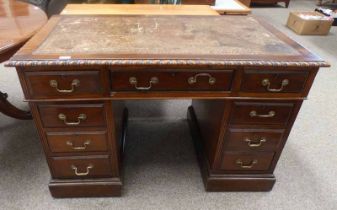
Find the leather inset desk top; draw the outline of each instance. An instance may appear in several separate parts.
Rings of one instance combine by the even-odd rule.
[[[129,17],[118,16],[104,17],[81,17],[76,16],[69,18],[63,18],[48,37],[39,48],[34,51],[34,54],[49,54],[54,53],[66,55],[77,54],[124,54],[126,55],[135,54],[149,57],[145,55],[166,55],[169,57],[176,55],[194,55],[198,56],[207,55],[300,55],[295,49],[279,39],[251,17],[245,18],[230,17],[225,19],[221,17],[209,19],[200,17],[196,18],[174,16],[164,17],[129,16]]]
[[[247,66],[310,66],[317,67],[330,65],[325,62],[262,20],[247,16],[145,16],[140,15],[132,16],[125,15],[121,16],[77,16],[58,16],[51,18],[45,27],[20,50],[6,66],[34,66],[57,65],[154,65],[162,66],[167,65],[191,65],[196,66],[205,65],[228,66],[242,65]]]

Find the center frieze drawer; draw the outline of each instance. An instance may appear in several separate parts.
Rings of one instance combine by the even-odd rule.
[[[233,110],[231,115],[230,124],[237,124],[260,125],[274,125],[285,126],[288,122],[291,115],[293,111],[294,103],[288,102],[266,102],[268,101],[244,102],[237,101],[233,103]]]
[[[31,72],[25,72],[25,79],[27,83],[28,91],[30,96],[28,97],[37,99],[44,98],[75,98],[92,97],[96,97],[103,96],[105,91],[104,91],[101,73],[100,71],[39,71],[37,72],[33,71]]]
[[[83,131],[61,132],[46,132],[46,135],[50,151],[55,153],[66,152],[64,153],[71,152],[103,152],[108,150],[107,143],[107,133],[105,129],[101,131]]]
[[[54,157],[50,158],[51,165],[52,169],[53,178],[97,178],[112,177],[113,175],[111,167],[111,162],[109,156],[88,156],[84,157],[78,156],[73,157]]]
[[[182,91],[186,90],[195,91],[230,91],[232,82],[233,72],[232,70],[216,70],[218,71],[186,72],[157,72],[153,71],[145,72],[111,72],[111,87],[112,91]]]
[[[39,104],[38,107],[43,126],[47,128],[58,127],[81,127],[92,126],[94,127],[105,126],[105,122],[104,105],[102,104]]]

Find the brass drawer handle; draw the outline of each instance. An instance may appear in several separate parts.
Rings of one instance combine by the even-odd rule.
[[[267,140],[264,138],[259,139],[257,143],[257,141],[254,141],[248,138],[244,138],[246,139],[243,141],[247,142],[248,146],[251,147],[259,147],[263,144],[261,143],[265,143]]]
[[[91,141],[90,140],[86,140],[83,144],[83,146],[74,146],[73,142],[69,141],[66,142],[67,145],[71,146],[73,150],[84,150],[86,149],[89,144],[90,146]]]
[[[55,88],[58,92],[63,93],[71,93],[75,91],[75,87],[79,87],[80,83],[81,82],[77,79],[74,79],[71,84],[71,88],[69,89],[59,89],[58,86],[58,82],[55,80],[50,80],[49,83],[51,87]]]
[[[253,110],[249,113],[250,117],[268,118],[271,118],[275,116],[276,114],[276,112],[274,111],[269,111],[268,114],[256,114],[258,113],[254,110]]]
[[[78,172],[78,169],[75,165],[71,165],[71,169],[73,169],[76,176],[85,176],[89,174],[90,173],[90,169],[94,168],[93,167],[93,165],[91,164],[86,167],[86,172]]]
[[[265,78],[267,79],[263,79],[261,83],[263,87],[264,85],[268,91],[271,92],[281,92],[284,88],[286,86],[289,84],[289,80],[287,79],[282,80],[281,87],[277,89],[270,88],[271,83],[269,79]]]
[[[197,82],[197,78],[200,76],[205,76],[209,78],[208,82],[209,82],[210,85],[214,85],[216,83],[216,79],[213,77],[208,73],[201,73],[197,74],[194,76],[188,78],[188,84],[192,85],[193,84]]]
[[[135,85],[133,86],[138,90],[149,90],[151,89],[153,84],[155,84],[159,83],[159,79],[156,77],[152,77],[149,82],[149,86],[145,87],[139,87],[137,86],[138,82],[137,78],[135,77],[131,77],[129,78],[129,82],[131,85]]]
[[[251,163],[246,164],[245,165],[241,159],[237,159],[239,160],[236,160],[236,164],[240,166],[241,168],[248,169],[252,168],[254,165],[258,163],[258,160],[255,159],[250,162]]]
[[[79,125],[81,122],[82,121],[86,120],[87,118],[86,114],[79,114],[78,118],[77,116],[77,121],[75,122],[68,122],[67,119],[66,115],[62,113],[61,112],[58,116],[58,120],[59,119],[63,121],[65,125],[71,125],[69,126]]]

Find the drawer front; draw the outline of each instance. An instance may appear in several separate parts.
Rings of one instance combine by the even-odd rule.
[[[299,93],[303,91],[308,77],[310,72],[304,71],[291,71],[293,72],[285,71],[267,71],[249,70],[245,70],[243,76],[241,87],[241,91],[244,92],[272,93]]]
[[[210,90],[215,91],[230,91],[231,87],[233,71],[229,70],[227,71],[216,71],[194,72],[111,72],[111,85],[112,91],[182,91],[187,90],[194,91],[206,91]]]
[[[274,153],[269,152],[267,153],[242,153],[244,154],[238,153],[224,153],[223,160],[222,158],[221,168],[222,170],[239,171],[264,171],[269,169],[274,155]]]
[[[87,97],[102,96],[104,93],[103,83],[101,80],[101,76],[99,71],[59,71],[53,72],[26,72],[25,75],[27,83],[29,93],[32,98],[66,98],[83,97]]]
[[[108,150],[107,143],[107,135],[106,131],[87,132],[77,131],[75,132],[47,132],[46,134],[49,147],[51,152],[57,153],[62,152],[103,152]]]
[[[230,122],[233,124],[255,124],[276,125],[280,125],[285,126],[289,120],[290,116],[291,116],[294,105],[294,103],[278,102],[279,103],[265,102],[234,102],[233,109]]]
[[[104,106],[103,104],[62,104],[58,105],[38,105],[39,110],[41,119],[44,127],[77,127],[96,126],[96,127],[105,125],[105,121]]]
[[[53,178],[93,178],[110,177],[113,175],[112,172],[110,160],[107,156],[90,156],[86,157],[55,157],[51,158],[51,163],[53,174]]]
[[[232,129],[232,128],[227,131],[225,139],[226,143],[226,150],[237,151],[272,151],[276,151],[282,139],[284,131],[283,129]]]

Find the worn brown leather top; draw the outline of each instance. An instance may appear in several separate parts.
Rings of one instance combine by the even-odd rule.
[[[205,64],[217,62],[221,64],[237,65],[244,64],[259,64],[264,65],[268,63],[272,65],[304,65],[327,66],[327,64],[275,29],[264,21],[258,20],[250,16],[141,16],[61,16],[52,18],[45,28],[15,56],[9,64],[13,66],[22,65],[34,65],[57,64],[63,65],[68,64],[127,64],[131,62],[135,64],[151,64],[155,61],[178,64],[193,63],[201,63]]]
[[[52,32],[39,48],[34,51],[34,54],[45,54],[56,53],[65,55],[78,54],[136,54],[145,56],[149,54],[158,55],[247,55],[299,55],[298,51],[279,39],[273,34],[267,30],[251,17],[245,18],[239,18],[235,17],[223,18],[222,17],[209,19],[205,18],[176,17],[172,16],[168,17],[134,17],[113,16],[111,17],[74,17],[62,19]]]

